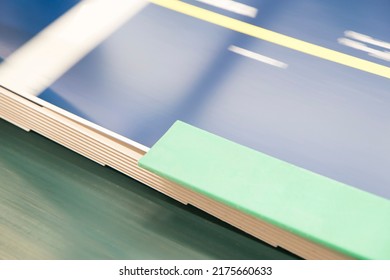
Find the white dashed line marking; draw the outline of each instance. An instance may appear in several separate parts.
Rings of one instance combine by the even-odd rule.
[[[206,4],[232,12],[242,15],[254,18],[256,17],[258,10],[255,8],[251,6],[245,4],[230,0],[197,0],[195,1],[200,2]]]
[[[345,36],[350,38],[356,40],[369,44],[377,46],[382,48],[389,49],[390,49],[390,43],[388,42],[382,41],[363,34],[348,30],[347,29],[344,33]]]
[[[261,55],[257,53],[232,45],[230,46],[229,46],[228,50],[241,55],[258,61],[277,67],[285,69],[289,66],[285,63],[269,57]]]

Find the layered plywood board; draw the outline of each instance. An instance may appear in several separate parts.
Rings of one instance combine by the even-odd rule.
[[[304,12],[302,18],[295,15],[304,11],[305,1],[297,1],[287,8],[274,3],[269,6],[258,2],[248,9],[262,11],[250,17],[217,7],[188,1],[156,0],[151,4],[141,0],[113,5],[111,1],[89,1],[85,0],[16,51],[12,44],[12,54],[0,67],[0,117],[28,131],[32,130],[104,166],[109,166],[185,204],[191,204],[274,246],[279,246],[302,257],[310,259],[342,259],[350,257],[294,232],[241,210],[188,187],[192,183],[178,184],[139,167],[138,162],[163,135],[176,120],[181,120],[243,145],[337,180],[388,200],[390,196],[388,171],[390,147],[390,117],[387,106],[390,102],[388,95],[390,71],[386,54],[386,38],[376,39],[389,34],[381,29],[389,20],[383,7],[370,5],[380,21],[363,22],[358,18],[348,16],[345,9],[336,1],[318,1],[312,4],[320,10],[334,9],[337,13]],[[114,13],[120,12],[121,17],[100,21],[100,16],[109,10]],[[358,30],[376,30],[375,34],[370,36],[347,29],[352,27]],[[275,13],[276,20],[264,21],[266,12]],[[313,21],[319,26],[314,33],[309,27]],[[370,48],[356,49],[358,44],[371,44]],[[356,10],[366,11],[364,4],[356,4]],[[337,22],[328,16],[335,14],[339,17]],[[245,174],[241,186],[245,188]],[[386,229],[390,221],[383,221]],[[87,32],[91,28],[99,32]]]
[[[122,142],[94,129],[66,117],[57,112],[44,108],[1,87],[1,103],[0,107],[1,117],[27,131],[32,130],[103,165],[109,166],[185,204],[190,204],[274,246],[279,246],[307,259],[344,259],[348,257],[298,236],[283,230],[271,224],[241,212],[233,208],[209,198],[201,194],[164,179],[138,166],[137,162],[146,152]]]

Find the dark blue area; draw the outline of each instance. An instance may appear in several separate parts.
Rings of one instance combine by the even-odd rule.
[[[20,30],[22,30],[30,34],[34,34],[38,32],[53,21],[79,1],[77,0],[6,0],[1,0],[0,19],[1,24]]]
[[[79,1],[77,0],[2,0],[0,4],[0,55],[6,56],[15,50],[64,13]]]

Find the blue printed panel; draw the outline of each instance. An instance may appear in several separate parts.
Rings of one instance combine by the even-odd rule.
[[[173,123],[178,119],[255,149],[340,181],[390,199],[390,178],[387,168],[390,164],[390,100],[389,93],[390,83],[388,79],[285,48],[168,10],[151,4],[64,75],[48,90],[40,94],[41,98],[115,132],[148,146],[153,145]],[[378,40],[389,41],[388,29],[390,21],[385,11],[388,5],[385,1],[349,1],[351,5],[341,4],[335,1],[242,1],[249,5],[256,4],[259,11],[256,19],[228,14],[256,25],[369,60],[384,65],[389,65],[388,61],[374,57],[363,51],[340,44],[339,38],[346,38],[344,32],[349,30],[370,36]],[[286,64],[288,68],[281,68],[246,57],[229,50],[232,45],[252,51]],[[371,20],[362,20],[363,13],[369,15]],[[209,7],[217,12],[228,13]],[[378,46],[369,45],[378,50]]]

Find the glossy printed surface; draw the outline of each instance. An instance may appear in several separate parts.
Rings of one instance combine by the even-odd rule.
[[[152,146],[176,120],[181,120],[249,147],[350,185],[389,199],[390,195],[388,168],[390,161],[390,80],[382,77],[299,52],[261,40],[154,5],[149,6],[93,51],[52,86],[51,90],[40,94],[41,98],[113,131],[147,146]],[[344,32],[352,29],[389,43],[390,22],[386,12],[389,4],[385,1],[353,1],[353,5],[345,5],[335,1],[303,1],[245,1],[258,7],[258,16],[253,19],[225,13],[248,22],[323,46],[362,58],[386,66],[390,65],[388,61],[374,57],[368,53],[337,43],[340,38],[348,39]],[[282,68],[257,61],[230,51],[232,45],[255,52],[286,64],[288,68]],[[369,45],[374,48],[386,52],[385,48]],[[208,6],[210,10],[225,12]]]

